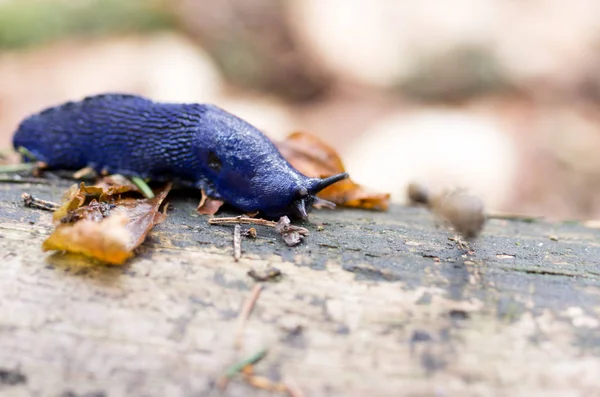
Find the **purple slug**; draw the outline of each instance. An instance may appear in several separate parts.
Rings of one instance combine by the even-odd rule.
[[[15,148],[24,147],[38,160],[54,169],[77,170],[89,166],[97,171],[161,181],[171,180],[203,190],[211,198],[222,200],[240,210],[250,213],[259,212],[265,217],[276,218],[284,215],[305,219],[313,204],[322,200],[316,197],[317,192],[349,176],[345,173],[323,179],[307,177],[295,169],[285,160],[272,142],[255,127],[235,116],[213,105],[160,103],[139,96],[118,94],[106,94],[88,97],[78,102],[68,102],[33,115],[23,121],[14,135],[13,144]]]

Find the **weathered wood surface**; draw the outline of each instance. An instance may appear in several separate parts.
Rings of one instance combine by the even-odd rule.
[[[138,257],[121,267],[102,266],[74,256],[46,255],[38,248],[51,229],[50,214],[22,207],[20,197],[23,190],[45,199],[58,200],[67,185],[55,182],[46,186],[0,184],[0,396],[270,396],[278,393],[256,390],[237,377],[221,395],[214,382],[229,365],[265,346],[269,355],[255,367],[257,373],[276,379],[292,379],[310,396],[529,396],[539,394],[559,396],[600,396],[600,232],[575,225],[490,220],[483,237],[473,244],[474,254],[466,254],[448,240],[449,232],[435,227],[429,215],[421,209],[394,206],[388,214],[348,210],[313,212],[308,227],[312,233],[302,246],[286,248],[272,230],[258,227],[258,240],[244,240],[242,261],[234,263],[231,244],[233,227],[207,225],[206,218],[194,214],[198,197],[173,196],[169,200],[172,206],[168,220],[153,231]],[[246,274],[249,269],[275,265],[285,274],[279,282],[267,283],[245,329],[241,351],[234,348],[236,317],[254,282]]]

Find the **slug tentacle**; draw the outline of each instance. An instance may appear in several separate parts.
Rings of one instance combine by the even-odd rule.
[[[293,205],[295,212],[296,217],[302,219],[307,219],[308,217],[308,212],[307,214],[305,199],[299,199],[301,200],[296,200]]]
[[[318,180],[318,179],[314,181],[308,190],[309,193],[314,195],[335,183],[348,178],[350,176],[346,173],[342,173],[325,178]]]

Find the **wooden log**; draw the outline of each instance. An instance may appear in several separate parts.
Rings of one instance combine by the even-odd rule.
[[[600,388],[600,260],[599,231],[572,224],[491,220],[468,252],[459,248],[448,230],[436,227],[430,215],[422,209],[393,206],[388,213],[349,210],[315,211],[304,225],[311,233],[298,247],[287,247],[272,228],[257,226],[258,238],[243,240],[244,255],[235,263],[231,241],[233,226],[212,226],[194,211],[200,196],[187,197],[188,191],[171,195],[169,218],[152,232],[135,259],[120,267],[102,265],[77,256],[41,253],[41,243],[51,230],[51,214],[22,206],[22,192],[57,202],[67,185],[59,180],[48,185],[0,184],[0,394],[15,396],[209,396],[218,395],[216,381],[235,363],[266,347],[269,354],[252,367],[253,373],[276,382],[288,379],[307,396],[492,395],[533,395],[552,392],[556,395],[594,395]],[[275,266],[284,276],[266,283],[244,328],[242,350],[235,349],[237,315],[255,283],[246,272]],[[255,388],[241,375],[231,378],[224,396],[269,396],[275,393]]]

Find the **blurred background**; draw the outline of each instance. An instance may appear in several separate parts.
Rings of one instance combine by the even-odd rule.
[[[294,130],[314,133],[338,150],[354,180],[375,189],[391,192],[394,201],[404,202],[407,183],[418,180],[434,190],[457,186],[465,187],[484,199],[490,209],[548,216],[555,219],[600,218],[600,2],[596,0],[534,0],[522,1],[488,0],[422,1],[385,0],[0,0],[0,148],[9,147],[14,130],[23,118],[50,105],[106,91],[136,93],[165,101],[214,103],[248,120],[274,139],[282,139]]]

